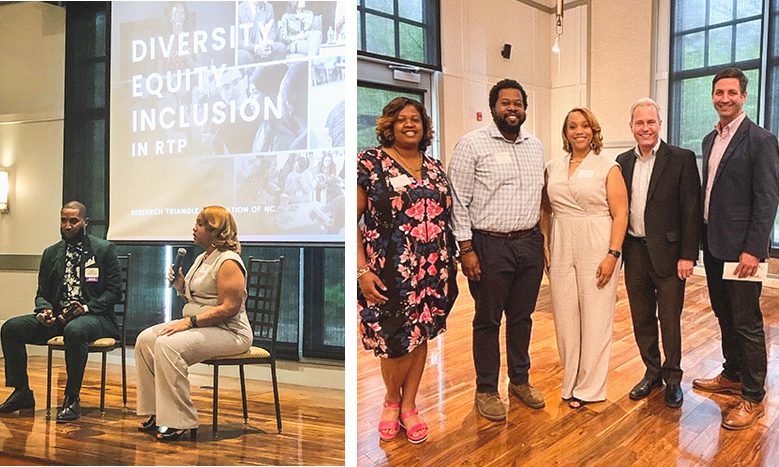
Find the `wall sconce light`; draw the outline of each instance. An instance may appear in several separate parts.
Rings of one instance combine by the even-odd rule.
[[[8,213],[9,184],[9,176],[8,172],[4,170],[0,170],[0,213]]]
[[[563,0],[556,0],[555,17],[556,15],[556,36],[554,44],[552,48],[553,53],[559,54],[560,50],[560,37],[563,32],[563,25],[562,21],[563,17]]]

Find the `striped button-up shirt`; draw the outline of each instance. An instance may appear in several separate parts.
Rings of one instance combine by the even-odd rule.
[[[506,140],[494,123],[466,134],[457,144],[449,165],[449,175],[454,201],[452,216],[453,233],[458,241],[471,240],[473,229],[504,233],[533,228],[539,221],[540,207],[544,178],[544,149],[539,139],[521,130],[515,141]]]

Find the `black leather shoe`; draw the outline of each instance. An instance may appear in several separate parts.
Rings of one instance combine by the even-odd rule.
[[[662,387],[663,383],[661,377],[654,380],[650,380],[645,377],[630,391],[629,396],[630,400],[640,400],[645,398],[649,396],[654,388]]]
[[[683,400],[683,392],[679,384],[667,384],[665,391],[665,402],[668,407],[673,408],[678,408],[682,406]]]
[[[21,410],[34,409],[35,402],[32,390],[28,388],[24,389],[15,389],[14,391],[7,399],[4,403],[0,404],[0,413],[10,413]]]
[[[58,423],[63,422],[68,422],[77,420],[79,418],[81,410],[80,407],[80,398],[77,396],[66,396],[63,404],[63,408],[57,415],[56,419]]]

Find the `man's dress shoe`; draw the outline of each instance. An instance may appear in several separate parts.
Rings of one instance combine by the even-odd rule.
[[[679,384],[667,384],[665,391],[665,402],[668,407],[673,408],[677,408],[681,407],[683,400],[683,392]]]
[[[658,378],[654,380],[650,380],[644,377],[638,384],[636,384],[629,394],[629,398],[632,400],[640,400],[645,398],[650,395],[653,389],[659,387],[663,385],[662,379]]]
[[[66,396],[63,405],[63,409],[58,413],[56,418],[57,422],[68,422],[77,420],[79,418],[81,410],[80,407],[80,398],[77,396]]]
[[[35,402],[32,390],[28,389],[16,389],[7,399],[4,403],[0,404],[0,413],[10,413],[21,410],[34,409]]]

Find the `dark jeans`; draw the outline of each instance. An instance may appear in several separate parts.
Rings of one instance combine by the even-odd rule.
[[[762,287],[762,283],[758,282],[727,280],[722,279],[724,261],[714,257],[709,251],[704,232],[704,261],[711,304],[713,311],[719,322],[722,339],[722,350],[724,359],[722,375],[733,381],[740,381],[742,385],[742,397],[753,402],[761,402],[766,394],[764,388],[767,370],[767,356],[762,314],[759,302]]]
[[[667,384],[679,384],[682,378],[681,361],[681,332],[680,319],[684,302],[685,281],[679,279],[676,273],[666,277],[660,277],[655,271],[650,260],[648,248],[642,241],[627,234],[623,247],[625,270],[624,277],[630,305],[635,338],[643,361],[646,367],[646,378],[653,380],[661,376]],[[661,357],[659,348],[658,321],[662,338],[665,361],[661,367]]]
[[[507,239],[492,237],[474,232],[472,244],[480,263],[481,281],[469,281],[469,289],[475,303],[475,313],[473,323],[473,355],[477,378],[477,392],[488,393],[497,392],[500,367],[499,332],[503,312],[506,316],[506,348],[509,378],[512,384],[527,384],[530,361],[528,352],[532,323],[531,315],[535,308],[543,272],[543,236],[537,229],[531,236],[520,239]]]
[[[6,387],[25,388],[29,387],[27,371],[27,356],[25,344],[45,345],[50,338],[60,335],[64,336],[66,368],[68,377],[65,393],[68,396],[77,396],[80,392],[88,355],[88,343],[104,337],[119,337],[115,327],[108,319],[89,314],[81,316],[64,325],[58,319],[53,326],[47,327],[38,322],[34,314],[30,314],[12,318],[5,322],[0,330],[5,363]]]

